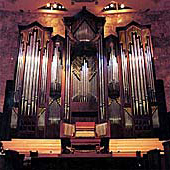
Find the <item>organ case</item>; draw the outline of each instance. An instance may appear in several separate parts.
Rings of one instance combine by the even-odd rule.
[[[50,41],[52,31],[52,27],[44,27],[37,22],[35,22],[27,26],[19,26],[20,34],[20,45],[19,49],[17,69],[16,74],[15,87],[15,91],[14,98],[15,106],[18,107],[18,119],[17,126],[19,136],[33,136],[37,135],[37,134],[40,129],[45,130],[46,109],[49,101],[49,89],[50,85],[48,81],[48,78],[50,74],[50,70],[49,66],[51,61],[50,57],[51,55],[51,39]]]
[[[125,27],[121,27],[117,28],[118,36],[119,34],[120,58],[120,67],[121,75],[120,79],[121,85],[120,83],[121,89],[120,87],[121,93],[121,105],[123,106],[124,120],[125,128],[127,129],[131,128],[133,135],[142,135],[142,133],[146,132],[146,135],[151,135],[152,128],[158,128],[159,126],[157,105],[156,101],[155,90],[155,81],[153,57],[152,44],[151,39],[150,26],[146,25],[140,25],[136,22],[132,22]]]

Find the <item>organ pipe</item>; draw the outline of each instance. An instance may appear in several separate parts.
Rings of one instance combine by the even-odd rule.
[[[76,69],[75,63],[76,65],[80,63],[75,62],[78,60],[76,58],[74,63],[73,61],[73,91],[72,98],[73,102],[90,102],[92,98],[97,98],[97,85],[94,83],[97,81],[97,77],[95,72],[93,72],[91,67],[88,66],[88,62],[87,63],[86,59],[88,60],[88,58],[90,63],[90,57],[88,57],[81,60],[79,61],[82,62],[82,67],[81,65],[80,73],[74,69]],[[80,74],[80,78],[78,75],[76,74]]]
[[[70,51],[71,43],[70,45],[69,35],[67,35],[67,46],[66,61],[66,72],[65,87],[65,97],[64,112],[65,116],[64,116],[67,121],[69,119],[70,105],[70,82],[71,66]]]
[[[125,103],[129,103],[129,85],[128,74],[128,70],[127,72],[128,66],[127,68],[128,64],[127,61],[128,63],[127,57],[124,50],[123,49],[122,45],[121,47],[121,60],[122,64],[121,62],[122,66],[122,73],[123,87],[123,91],[125,102]]]
[[[54,53],[52,61],[51,72],[51,91],[55,93],[56,92],[62,93],[60,92],[61,90],[61,80],[62,66],[62,62],[60,56],[60,44],[61,43],[57,42],[56,41],[54,49]]]
[[[151,99],[151,102],[155,102],[156,100],[155,96],[155,92],[154,77],[153,73],[152,60],[153,56],[152,55],[151,46],[149,37],[147,37],[147,39],[145,47],[145,51],[146,65],[148,71],[147,73],[148,83],[149,95]]]
[[[89,25],[86,21],[83,21],[76,32],[75,33],[75,38],[76,36],[77,40],[82,41],[88,41],[92,40],[95,36],[95,35],[93,31]]]
[[[43,105],[41,106],[45,105],[46,101],[46,97],[47,83],[47,69],[48,65],[49,53],[49,41],[47,41],[46,46],[44,49],[44,52],[42,62],[41,78],[41,92],[40,105]]]
[[[146,85],[146,77],[144,63],[144,57],[141,51],[142,51],[141,40],[140,42],[140,37],[137,37],[137,35],[132,33],[132,35],[133,39],[131,44],[130,45],[130,50],[131,52],[129,54],[130,72],[131,82],[131,91],[132,103],[135,116],[136,115],[140,114],[138,115],[148,114],[149,111],[147,106],[148,104],[148,100]]]
[[[117,92],[117,96],[110,96],[111,98],[115,98],[119,97],[119,83],[118,68],[118,64],[116,55],[115,48],[114,50],[112,45],[110,48],[111,51],[109,55],[108,68],[107,66],[108,72],[108,85],[110,90],[112,91],[116,91],[115,93],[113,92],[113,94],[116,94]],[[109,95],[111,95],[110,93]]]
[[[105,95],[104,88],[105,90],[104,79],[104,63],[103,48],[102,41],[102,37],[100,37],[99,42],[99,47],[98,56],[99,72],[99,92],[100,90],[99,96],[100,94],[99,100],[100,98],[99,103],[101,117],[101,120],[103,120],[105,115]]]
[[[22,80],[24,69],[25,58],[24,53],[25,49],[24,48],[24,35],[22,34],[21,33],[20,40],[19,52],[18,57],[18,65],[16,75],[15,85],[15,89],[14,102],[17,102],[18,103],[20,99],[21,95],[22,84]]]

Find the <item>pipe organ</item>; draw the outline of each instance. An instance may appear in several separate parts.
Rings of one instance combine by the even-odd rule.
[[[151,135],[152,129],[159,127],[158,108],[156,99],[155,78],[153,60],[153,56],[150,27],[133,22],[124,27],[117,27],[118,36],[112,35],[104,38],[104,30],[105,18],[95,16],[84,8],[76,16],[70,17],[64,17],[64,22],[66,30],[65,39],[58,34],[51,37],[52,27],[44,27],[36,22],[26,26],[19,26],[20,34],[20,44],[18,54],[17,68],[15,76],[15,93],[14,97],[15,109],[17,116],[17,130],[18,136],[41,137],[47,137],[52,138],[62,136],[62,125],[68,124],[72,128],[76,122],[89,125],[86,122],[99,125],[104,123],[104,130],[108,131],[107,136],[118,137],[134,137],[140,135]],[[13,128],[15,127],[12,121]]]

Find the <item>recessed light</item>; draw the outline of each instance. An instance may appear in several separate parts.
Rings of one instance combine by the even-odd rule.
[[[123,4],[121,4],[120,7],[123,8],[126,6]]]
[[[110,4],[110,7],[114,7],[114,4]]]
[[[54,8],[57,8],[57,4],[55,2],[53,5]]]
[[[38,9],[42,10],[40,9],[45,10],[53,10],[57,11],[55,10],[63,11],[67,11],[67,10],[62,4],[55,2],[53,3],[47,3],[46,5],[39,8]]]
[[[50,7],[50,3],[47,3],[47,7]]]

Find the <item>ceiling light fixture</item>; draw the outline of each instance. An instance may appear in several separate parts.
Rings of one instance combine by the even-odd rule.
[[[57,4],[55,2],[53,5],[54,8],[57,8]]]
[[[116,12],[117,11],[127,9],[125,10],[129,9],[133,9],[124,5],[126,4],[121,3],[123,4],[120,4],[116,2],[112,1],[111,3],[104,7],[102,11],[104,12],[105,11],[111,11],[111,10]]]
[[[120,7],[123,8],[126,6],[123,4],[121,4]]]
[[[114,4],[110,4],[110,7],[114,7]]]
[[[50,3],[47,3],[47,7],[50,7],[51,6]]]
[[[41,10],[56,10],[63,11],[67,11],[67,10],[63,5],[56,2],[52,3],[47,3],[46,6],[44,6],[37,9]]]

